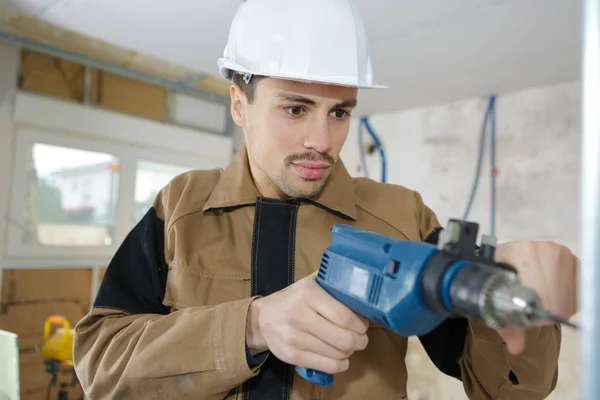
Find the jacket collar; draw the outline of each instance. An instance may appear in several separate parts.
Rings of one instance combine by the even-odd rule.
[[[203,211],[242,207],[255,204],[257,199],[262,197],[254,182],[249,166],[246,146],[243,147],[236,153],[231,163],[222,172],[216,185],[204,206]],[[356,220],[356,209],[353,179],[346,169],[342,161],[338,160],[318,198],[310,200],[301,199],[321,207],[334,214],[340,214],[347,219]]]

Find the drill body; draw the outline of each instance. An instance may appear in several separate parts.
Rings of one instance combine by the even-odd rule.
[[[405,336],[426,334],[441,323],[448,316],[433,311],[425,303],[421,286],[421,281],[425,267],[437,251],[435,246],[425,243],[403,241],[382,237],[347,226],[334,226],[332,243],[324,253],[316,281],[331,295],[356,313],[397,333]]]
[[[494,262],[495,239],[485,236],[476,255],[477,224],[451,219],[447,229],[442,230],[437,244],[401,240],[341,224],[332,226],[332,238],[330,244],[323,254],[316,279],[319,285],[332,296],[358,314],[403,336],[423,335],[429,333],[448,318],[461,317],[479,320],[494,328],[509,325],[526,327],[532,324],[534,317],[526,312],[527,308],[538,307],[540,302],[535,293],[519,285],[514,267]],[[331,375],[296,366],[297,372],[304,378],[316,384],[328,386],[334,381]],[[515,305],[515,299],[521,300],[521,305]]]

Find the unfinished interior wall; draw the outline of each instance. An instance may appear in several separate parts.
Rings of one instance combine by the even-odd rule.
[[[92,286],[92,271],[88,269],[65,269],[58,268],[45,269],[3,270],[0,288],[0,329],[15,333],[19,336],[21,398],[25,400],[45,399],[51,376],[45,372],[40,350],[43,337],[44,322],[51,315],[65,316],[72,326],[89,311]],[[64,60],[26,51],[7,45],[0,45],[0,189],[0,210],[6,210],[9,199],[14,146],[14,131],[11,119],[14,93],[19,89],[81,103],[84,99],[84,67]],[[165,93],[164,89],[100,71],[92,71],[91,78],[90,103],[94,106],[160,121],[165,119]],[[59,382],[70,382],[72,376],[65,370],[59,377]],[[0,223],[2,235],[6,232],[5,228],[7,221],[3,214]],[[82,394],[78,385],[69,398],[75,398]],[[57,398],[57,390],[53,389],[49,398]],[[101,270],[99,284],[105,270]],[[2,236],[2,247],[6,242]]]
[[[579,82],[498,95],[496,108],[497,144],[497,166],[500,172],[497,179],[497,210],[496,233],[500,241],[523,238],[554,241],[568,245],[575,252],[579,252],[579,197],[581,92]],[[428,205],[437,213],[441,223],[445,225],[449,218],[461,218],[465,210],[474,178],[479,138],[487,99],[472,99],[464,101],[370,117],[371,124],[386,147],[388,182],[403,185],[420,192]],[[443,400],[466,399],[460,384],[438,373],[417,342],[412,341],[407,361],[410,372],[411,399]],[[549,399],[577,399],[578,355],[578,336],[566,329],[562,350],[559,386]],[[470,219],[482,224],[480,232],[489,233],[490,199],[489,158],[486,154],[476,199],[471,210]],[[350,172],[357,176],[362,176],[357,140],[357,124],[354,123],[341,156]],[[367,157],[370,176],[377,181],[380,177],[379,157],[376,153]],[[487,154],[490,142],[488,138],[485,148]]]
[[[145,118],[161,121],[165,120],[166,89],[160,87],[95,69],[90,69],[90,90],[89,97],[90,105],[114,111],[118,111]],[[60,98],[80,102],[84,101],[85,66],[69,61],[34,52],[22,50],[19,72],[19,88],[25,90]]]

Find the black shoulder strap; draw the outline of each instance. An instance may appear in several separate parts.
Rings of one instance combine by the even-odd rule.
[[[267,296],[288,286],[294,282],[294,264],[296,221],[298,202],[294,200],[287,201],[274,199],[258,199],[255,211],[251,261],[251,295]],[[243,400],[288,400],[293,376],[293,367],[270,355],[263,365],[258,376],[247,381],[243,386]]]

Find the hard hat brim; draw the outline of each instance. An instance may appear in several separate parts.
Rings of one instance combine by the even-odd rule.
[[[350,82],[328,78],[328,77],[319,78],[314,76],[309,78],[301,75],[282,74],[272,73],[263,73],[256,71],[252,71],[237,63],[225,58],[220,58],[218,61],[218,66],[220,74],[224,79],[231,80],[234,73],[249,73],[255,75],[260,75],[272,78],[290,80],[311,83],[318,83],[338,86],[351,87],[362,89],[387,89],[388,86],[373,84],[366,84]]]

